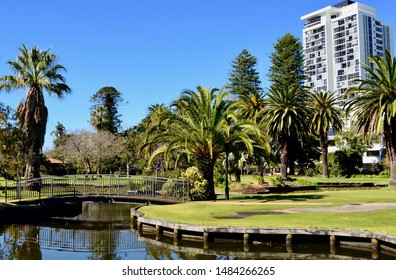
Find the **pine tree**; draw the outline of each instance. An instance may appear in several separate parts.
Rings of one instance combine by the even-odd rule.
[[[253,56],[245,49],[232,61],[232,70],[229,75],[229,83],[228,88],[231,94],[238,98],[251,96],[258,95],[262,90],[260,86],[261,82],[259,78],[259,74],[256,68],[257,64],[257,59]]]
[[[91,97],[91,102],[95,104],[91,108],[91,118],[90,122],[95,129],[98,130],[107,131],[111,133],[117,133],[120,128],[121,124],[120,116],[121,116],[118,112],[118,105],[124,101],[122,95],[118,90],[113,87],[103,87],[96,93]]]
[[[270,67],[268,77],[271,82],[274,89],[284,86],[290,88],[297,85],[302,85],[304,80],[304,59],[302,51],[303,47],[299,39],[288,33],[278,40],[274,47],[274,52],[270,55],[270,59],[272,66]]]
[[[303,47],[298,38],[288,33],[280,38],[274,46],[274,51],[270,56],[271,65],[269,70],[268,77],[271,83],[271,89],[274,94],[278,95],[284,92],[289,92],[293,89],[298,88],[302,90],[299,96],[300,101],[303,101],[306,97],[306,93],[302,88],[304,80],[304,66]],[[309,141],[304,133],[296,128],[293,127],[287,134],[287,143],[279,144],[282,146],[294,146],[297,142],[301,141],[300,145],[303,146],[304,143],[308,143]],[[287,153],[287,160],[290,173],[294,173],[294,164],[298,156],[302,154],[310,153],[305,149],[298,155],[291,153]],[[298,113],[303,115],[308,112],[303,110]],[[284,158],[282,164],[285,166],[286,162]],[[295,119],[300,116],[294,116]],[[304,120],[300,120],[301,124]],[[297,120],[293,120],[294,123]]]

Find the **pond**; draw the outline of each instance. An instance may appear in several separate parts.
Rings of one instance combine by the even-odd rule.
[[[293,259],[305,259],[309,260],[318,259],[396,259],[396,254],[374,252],[370,250],[337,247],[330,249],[330,245],[317,243],[294,244],[292,248],[280,243],[264,243],[244,245],[244,242],[234,241],[214,242],[206,243],[196,240],[175,240],[170,236],[159,236],[152,232],[139,233],[131,227],[130,208],[137,206],[132,204],[85,202],[81,206],[80,214],[73,217],[60,217],[25,223],[9,224],[0,224],[0,259],[7,260],[143,260],[159,259],[164,260],[222,260],[226,259],[235,260],[270,259],[274,260]]]

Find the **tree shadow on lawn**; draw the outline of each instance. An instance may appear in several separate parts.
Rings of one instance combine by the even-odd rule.
[[[287,201],[292,201],[299,202],[313,200],[323,199],[326,195],[310,194],[303,194],[297,195],[293,194],[295,195],[250,195],[234,197],[229,200],[236,200],[240,201],[244,200],[249,201],[254,200],[262,202]]]

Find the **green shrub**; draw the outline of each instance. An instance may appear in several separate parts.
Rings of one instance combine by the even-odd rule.
[[[311,177],[315,176],[316,174],[316,170],[312,168],[309,168],[306,170],[306,174],[304,175]]]
[[[183,189],[181,188],[177,188],[173,180],[169,179],[167,181],[162,187],[160,191],[161,196],[174,198],[179,199],[183,197]]]
[[[386,169],[386,170],[381,171],[379,174],[379,176],[381,176],[385,178],[389,177],[390,175],[390,171]]]
[[[209,198],[208,188],[208,184],[207,180],[204,179],[203,176],[196,166],[192,166],[187,169],[184,173],[182,177],[184,179],[189,181],[190,183],[190,196],[191,200],[208,200]]]
[[[271,177],[270,180],[271,184],[277,187],[284,187],[285,185],[285,179],[281,176],[274,176],[276,177]]]

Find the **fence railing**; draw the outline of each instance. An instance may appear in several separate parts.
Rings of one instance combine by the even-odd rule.
[[[185,202],[189,200],[189,182],[185,180],[158,177],[136,176],[129,176],[129,177],[114,175],[72,175],[74,176],[51,177],[44,177],[30,180],[10,181],[6,181],[2,187],[5,202],[18,200],[31,199],[38,199],[57,196],[68,195],[76,196],[81,195],[105,195],[110,197],[121,196],[126,196],[163,199],[181,202]]]

